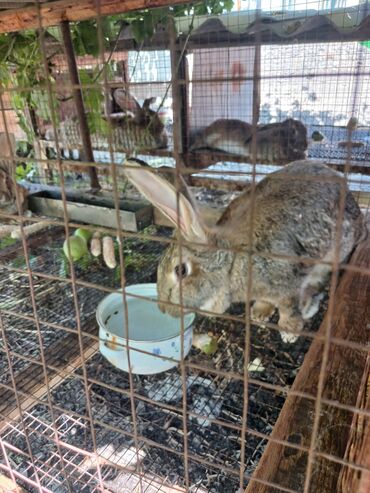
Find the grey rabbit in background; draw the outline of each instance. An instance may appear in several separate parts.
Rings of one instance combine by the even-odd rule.
[[[141,106],[133,96],[123,89],[116,89],[113,94],[114,99],[124,113],[108,115],[107,119],[111,122],[112,127],[111,136],[114,150],[119,150],[131,153],[141,150],[148,150],[160,148],[166,148],[168,140],[164,125],[156,112],[150,109],[150,105],[154,102],[155,98],[147,98]],[[60,142],[65,149],[80,149],[82,145],[79,126],[77,118],[66,120],[60,124],[59,137]],[[108,137],[100,136],[93,148],[106,149],[108,145]],[[47,140],[55,140],[51,132],[46,136]]]
[[[263,125],[258,125],[256,129],[256,158],[258,162],[271,163],[288,162],[299,159],[304,159],[307,146],[307,130],[303,123],[297,120],[292,119],[288,119],[280,123],[275,123]],[[201,131],[189,149],[192,151],[208,148],[238,155],[252,157],[253,153],[253,144],[252,137],[253,125],[237,119],[218,119]]]
[[[332,170],[320,162],[296,161],[268,175],[257,184],[254,191],[254,213],[253,230],[250,226],[251,192],[250,188],[231,202],[214,227],[207,227],[198,213],[190,192],[179,196],[180,214],[177,218],[176,189],[164,179],[141,166],[134,160],[127,160],[125,167],[125,174],[141,193],[168,217],[175,227],[179,223],[179,231],[185,241],[182,246],[181,263],[178,244],[170,244],[159,265],[157,283],[160,309],[174,316],[180,316],[180,308],[166,303],[180,304],[180,278],[182,278],[182,304],[188,309],[195,308],[219,314],[225,312],[233,302],[245,302],[248,279],[252,273],[251,299],[255,301],[252,310],[252,318],[262,321],[268,320],[277,306],[279,313],[279,325],[283,330],[281,334],[284,341],[293,342],[303,327],[304,321],[316,314],[332,267],[324,263],[305,263],[303,258],[333,262],[336,254],[336,229],[340,214],[341,187],[345,187],[345,202],[338,261],[344,262],[357,244],[366,234],[364,219],[354,198],[348,189],[342,175]],[[251,273],[247,251],[251,241],[253,252]],[[298,262],[286,257],[300,257]],[[286,258],[275,258],[280,255]]]

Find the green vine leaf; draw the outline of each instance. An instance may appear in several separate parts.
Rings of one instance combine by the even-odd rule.
[[[89,20],[87,21],[82,21],[77,24],[75,30],[74,28],[75,37],[74,41],[77,41],[76,50],[76,54],[81,56],[86,55],[91,55],[95,57],[99,55],[99,42],[97,34],[96,23],[97,22]]]
[[[59,27],[55,26],[51,26],[46,29],[47,32],[52,36],[60,43],[62,44],[63,41],[61,31]]]
[[[87,113],[87,119],[90,131],[93,134],[107,135],[109,130],[107,122],[104,119],[102,110],[104,101],[104,97],[103,93],[99,87],[91,87],[96,81],[97,74],[99,73],[99,69],[97,66],[96,69],[92,71],[84,69],[79,70],[79,75],[82,88],[85,84],[87,87],[83,89],[83,95]]]

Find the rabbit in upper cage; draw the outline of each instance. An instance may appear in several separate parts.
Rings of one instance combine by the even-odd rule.
[[[256,157],[257,161],[270,163],[281,162],[287,162],[299,159],[304,159],[307,146],[307,131],[302,122],[292,119],[288,119],[283,122],[256,126]],[[243,121],[235,119],[220,119],[215,121],[204,129],[196,138],[190,149],[192,151],[207,148],[223,151],[228,153],[251,157],[253,156],[253,141],[252,137],[253,129],[252,125]]]
[[[129,120],[124,119],[121,123],[122,132],[117,134],[117,146],[122,145],[119,138],[122,136],[125,148],[129,149],[132,148],[140,150],[148,149],[163,148],[167,147],[167,134],[163,123],[157,113],[150,109],[150,105],[154,103],[156,98],[151,97],[144,100],[142,108],[135,98],[122,89],[117,89],[113,96],[117,104],[125,111],[130,111],[133,115]],[[124,132],[125,128],[127,128],[127,132]]]
[[[230,203],[214,227],[207,227],[198,213],[189,191],[179,196],[179,218],[177,214],[176,189],[165,180],[142,167],[134,160],[128,160],[125,170],[128,179],[179,228],[185,243],[182,247],[181,261],[178,244],[172,244],[167,250],[158,267],[158,291],[161,309],[174,316],[180,316],[179,307],[167,303],[180,304],[180,277],[182,281],[182,302],[189,309],[196,308],[216,313],[224,313],[232,302],[245,302],[249,276],[252,276],[251,299],[255,301],[252,310],[252,319],[267,320],[277,307],[279,311],[279,324],[285,332],[281,332],[284,341],[293,342],[302,328],[305,320],[311,318],[318,310],[331,269],[330,263],[336,258],[336,228],[341,215],[340,202],[342,189],[345,196],[338,261],[344,262],[357,244],[366,234],[366,227],[360,210],[341,175],[321,163],[304,160],[294,162],[268,175],[257,184],[252,194],[251,187]],[[248,251],[251,247],[253,253],[250,270]],[[253,198],[253,227],[249,221]],[[325,263],[311,263],[321,260]]]
[[[164,125],[156,112],[150,109],[150,105],[154,102],[155,98],[147,98],[141,107],[135,98],[123,89],[116,89],[113,94],[113,98],[124,113],[108,115],[107,119],[110,120],[112,127],[111,137],[114,150],[120,150],[125,151],[130,154],[139,151],[162,148],[167,147],[167,134]],[[67,149],[80,149],[82,145],[78,121],[76,117],[62,122],[59,133],[59,138],[63,147]],[[101,137],[94,147],[101,148],[106,148],[109,140],[105,137]],[[54,136],[49,133],[46,137],[49,140],[54,140]]]

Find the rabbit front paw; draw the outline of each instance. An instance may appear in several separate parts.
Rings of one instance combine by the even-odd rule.
[[[285,312],[280,310],[279,325],[282,329],[288,329],[280,331],[280,335],[284,343],[294,343],[298,339],[299,335],[298,333],[303,330],[304,322],[300,316],[294,315],[290,312]]]
[[[275,306],[268,302],[259,300],[260,301],[255,301],[251,309],[251,319],[261,323],[269,321],[273,314],[275,310]]]
[[[299,336],[290,332],[288,332],[280,331],[280,336],[283,342],[291,344],[296,342]]]

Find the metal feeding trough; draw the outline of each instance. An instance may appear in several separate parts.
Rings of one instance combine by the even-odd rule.
[[[126,288],[127,316],[123,300],[122,292],[113,293],[107,296],[99,303],[96,314],[99,327],[100,351],[111,364],[124,371],[129,371],[126,331],[126,321],[128,318],[128,342],[130,358],[130,364],[132,372],[138,374],[153,374],[165,371],[178,365],[181,359],[181,319],[172,317],[160,311],[156,302],[157,298],[157,289],[155,283],[131,285]],[[189,352],[192,344],[193,324],[195,315],[187,312],[184,316],[184,358]]]
[[[111,228],[117,228],[117,217],[113,200],[105,197],[95,196],[84,194],[74,191],[66,191],[66,204],[68,216],[71,221],[80,222]],[[120,227],[124,230],[134,232],[138,231],[152,224],[153,213],[153,209],[151,205],[144,201],[124,200],[120,200],[119,205],[119,209]],[[38,190],[28,196],[28,207],[33,212],[42,215],[60,218],[64,218],[64,212],[61,192],[55,187],[46,188],[48,189]]]

